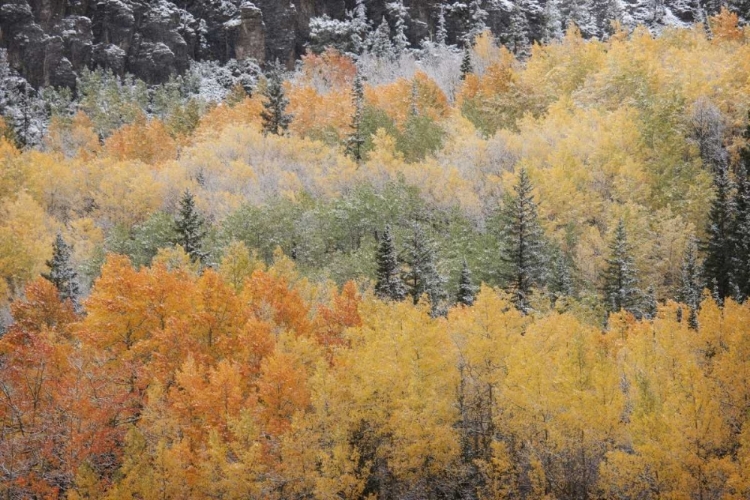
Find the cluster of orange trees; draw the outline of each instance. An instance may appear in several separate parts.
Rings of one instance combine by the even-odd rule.
[[[0,341],[0,460],[3,477],[0,492],[6,498],[237,498],[746,498],[750,491],[750,308],[728,301],[720,309],[710,298],[704,301],[697,330],[689,328],[677,303],[664,304],[652,321],[637,321],[625,313],[611,317],[606,331],[588,321],[575,309],[541,309],[523,316],[502,292],[484,286],[472,307],[458,306],[445,317],[431,318],[428,304],[383,303],[349,283],[342,288],[303,279],[282,255],[268,270],[238,246],[219,268],[198,274],[185,255],[162,253],[151,268],[134,269],[125,257],[109,256],[85,306],[86,315],[77,315],[69,301],[60,303],[56,288],[44,279],[33,280],[11,310],[16,321]]]

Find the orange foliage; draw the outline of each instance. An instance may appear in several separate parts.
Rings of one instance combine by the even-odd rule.
[[[356,73],[356,66],[353,60],[333,48],[329,48],[321,54],[308,53],[302,57],[302,65],[298,75],[299,83],[303,86],[311,86],[321,92],[328,90],[348,90],[351,86]]]
[[[151,165],[156,165],[175,158],[177,153],[177,144],[170,134],[166,126],[158,119],[147,120],[142,117],[130,125],[126,125],[119,129],[107,140],[105,147],[107,154],[118,160],[138,160]]]
[[[254,124],[259,126],[261,122],[260,114],[263,108],[261,96],[253,96],[252,98],[248,97],[233,106],[229,106],[222,104],[214,107],[203,116],[194,134],[194,138],[203,138],[211,136],[217,136],[226,127],[232,125],[245,124],[250,125]]]
[[[435,120],[439,120],[448,116],[449,108],[447,98],[434,81],[424,73],[418,70],[413,80],[400,79],[392,83],[375,87],[365,86],[365,93],[366,101],[371,105],[384,110],[400,127],[404,124],[412,108],[413,87],[416,83],[417,96],[416,106],[419,113],[426,115]]]

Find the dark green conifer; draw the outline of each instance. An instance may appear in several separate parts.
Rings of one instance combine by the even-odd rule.
[[[514,193],[506,198],[501,214],[502,234],[501,246],[502,250],[501,259],[505,265],[504,279],[518,309],[526,312],[530,309],[529,300],[532,288],[543,284],[544,259],[543,252],[543,232],[538,220],[537,207],[533,197],[533,186],[525,168],[519,171],[518,182],[514,189]]]
[[[630,247],[628,243],[624,222],[620,220],[615,231],[614,238],[610,246],[610,256],[607,260],[607,268],[604,275],[605,306],[608,312],[613,313],[624,309],[637,317],[641,317],[641,292],[637,286],[638,281]]]
[[[53,283],[59,293],[60,301],[70,300],[76,310],[79,310],[80,291],[77,273],[73,267],[71,261],[71,248],[65,241],[59,232],[53,244],[53,255],[51,260],[46,261],[46,266],[50,269],[49,273],[42,274],[42,277]]]
[[[732,295],[735,290],[735,244],[733,230],[736,207],[733,192],[733,184],[729,177],[728,167],[721,165],[714,177],[715,196],[711,206],[707,228],[707,238],[702,245],[705,256],[703,270],[705,280],[713,285],[712,292],[719,302]]]
[[[470,269],[466,260],[464,259],[460,277],[457,295],[457,304],[461,304],[465,306],[472,306],[476,298],[477,288],[473,283]]]
[[[202,249],[204,239],[207,233],[204,219],[196,209],[194,196],[188,188],[184,193],[180,203],[179,212],[175,220],[175,229],[178,235],[177,243],[182,246],[184,250],[190,257],[194,261],[204,262],[208,255]]]
[[[283,71],[281,66],[277,60],[271,67],[267,77],[267,84],[263,94],[265,98],[263,102],[264,109],[261,113],[264,132],[279,135],[283,135],[287,129],[292,119],[292,115],[286,113],[286,109],[289,103],[283,88]]]
[[[390,226],[386,226],[384,233],[380,241],[376,255],[377,266],[375,292],[376,296],[384,300],[403,301],[407,294],[406,288],[401,278],[401,271],[393,238]]]

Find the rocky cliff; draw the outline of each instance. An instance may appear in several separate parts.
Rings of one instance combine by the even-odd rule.
[[[0,47],[7,49],[9,64],[35,86],[75,86],[77,72],[86,67],[107,67],[119,74],[130,73],[150,83],[159,83],[185,71],[192,60],[216,60],[222,62],[232,59],[254,58],[261,62],[271,59],[278,59],[290,66],[303,51],[308,40],[310,19],[325,14],[336,19],[344,18],[346,10],[354,7],[354,0],[131,0],[0,0]],[[485,0],[481,2],[488,11],[487,25],[498,35],[510,29],[510,12],[515,8],[522,8],[529,23],[530,39],[541,38],[544,11],[548,0]],[[454,3],[435,0],[403,0],[409,11],[409,38],[415,43],[433,32],[440,4]],[[669,22],[691,22],[695,19],[694,6],[717,2],[713,0],[666,0],[659,2],[640,0],[620,0],[629,15],[636,12],[647,3],[661,6],[661,15]],[[386,14],[386,0],[365,0],[369,19],[377,24]],[[459,20],[449,20],[453,27],[452,39],[465,28]],[[576,4],[584,0],[560,1],[560,6]]]

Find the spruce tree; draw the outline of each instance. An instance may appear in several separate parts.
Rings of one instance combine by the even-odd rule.
[[[646,319],[652,319],[656,318],[658,311],[658,303],[655,290],[653,286],[648,286],[644,299],[643,314]]]
[[[516,4],[511,12],[510,21],[510,29],[507,37],[507,44],[519,60],[526,60],[531,54],[531,45],[529,36],[530,30],[530,26],[526,16],[520,5]]]
[[[543,232],[538,220],[537,207],[533,197],[533,186],[525,168],[519,171],[518,183],[514,188],[514,194],[507,197],[500,215],[503,231],[501,245],[502,250],[501,259],[506,266],[505,281],[517,307],[524,312],[530,310],[529,299],[532,288],[542,284],[544,259],[543,254]]]
[[[628,241],[624,222],[620,220],[615,231],[615,235],[610,247],[610,256],[607,260],[607,267],[604,276],[605,307],[609,313],[618,312],[623,309],[633,314],[637,317],[641,317],[641,293],[637,286],[637,277],[633,259]]]
[[[61,302],[62,301],[70,300],[76,310],[79,310],[80,291],[77,273],[73,267],[71,261],[71,248],[65,241],[59,232],[53,244],[53,255],[51,260],[46,261],[46,265],[50,271],[42,276],[53,284],[57,288]]]
[[[746,145],[740,152],[740,163],[737,175],[737,188],[735,198],[735,207],[736,213],[733,228],[733,238],[735,246],[734,256],[735,276],[735,283],[738,290],[738,299],[745,301],[750,295],[750,116],[748,124],[743,135],[746,141]]]
[[[396,57],[399,57],[405,53],[409,46],[409,42],[406,32],[406,26],[408,14],[408,11],[403,2],[403,0],[397,0],[387,4],[387,8],[394,20],[394,29],[393,46]]]
[[[372,34],[371,38],[368,42],[370,52],[377,57],[383,59],[392,59],[394,56],[394,49],[391,40],[391,29],[384,17],[382,18],[379,26]]]
[[[385,230],[378,247],[376,256],[377,266],[375,292],[376,296],[384,300],[403,301],[407,294],[406,288],[401,279],[400,266],[390,226],[386,226]]]
[[[352,88],[352,99],[354,106],[354,113],[352,120],[351,127],[352,131],[346,139],[346,153],[358,163],[362,160],[363,154],[363,147],[365,143],[365,139],[363,127],[364,99],[364,90],[362,80],[359,71],[357,71]]]
[[[473,72],[473,68],[471,54],[471,50],[468,46],[464,50],[464,52],[460,68],[461,76],[460,75],[461,80],[465,80],[467,75]]]
[[[371,27],[367,17],[367,12],[364,0],[357,0],[353,11],[348,13],[349,20],[351,28],[351,46],[354,53],[358,55],[366,50],[367,41],[370,35]]]
[[[184,193],[180,203],[179,212],[175,220],[175,227],[178,237],[177,243],[180,244],[193,261],[197,261],[204,262],[208,254],[202,251],[202,244],[207,232],[205,228],[205,222],[202,217],[196,209],[194,195],[187,189]]]
[[[261,113],[264,133],[270,133],[278,135],[282,135],[287,129],[292,119],[292,115],[286,113],[286,109],[289,103],[283,88],[283,72],[278,60],[272,65],[267,77],[267,84],[263,94],[265,98],[263,102],[263,109]]]
[[[686,305],[692,310],[699,309],[704,285],[698,260],[698,245],[697,240],[693,237],[688,242],[682,264],[680,278],[680,284],[677,296],[678,300]]]
[[[406,242],[403,261],[407,268],[403,275],[403,281],[415,305],[425,293],[430,301],[433,317],[443,313],[445,298],[445,279],[439,272],[437,266],[437,259],[433,241],[429,238],[421,224],[417,222],[412,224],[410,235]]]
[[[440,46],[447,46],[448,35],[447,26],[445,15],[445,5],[441,3],[436,27],[435,36],[435,42]]]
[[[704,268],[704,277],[707,282],[712,284],[712,292],[719,302],[733,294],[735,281],[735,261],[733,253],[735,249],[733,230],[735,211],[735,200],[732,193],[733,186],[726,166],[721,166],[714,177],[715,196],[711,206],[707,228],[707,238],[703,243],[702,248],[705,253]]]
[[[573,295],[573,284],[570,272],[570,266],[568,257],[562,252],[558,251],[553,259],[551,273],[548,285],[549,290],[553,304],[563,297],[567,297]]]
[[[473,283],[471,272],[466,260],[464,259],[460,277],[457,295],[457,304],[461,304],[465,306],[472,306],[476,300],[477,288]]]
[[[487,28],[486,21],[489,15],[487,11],[482,6],[482,0],[471,0],[468,5],[470,18],[469,21],[469,29],[464,38],[465,47],[472,47],[477,36],[481,35]]]

